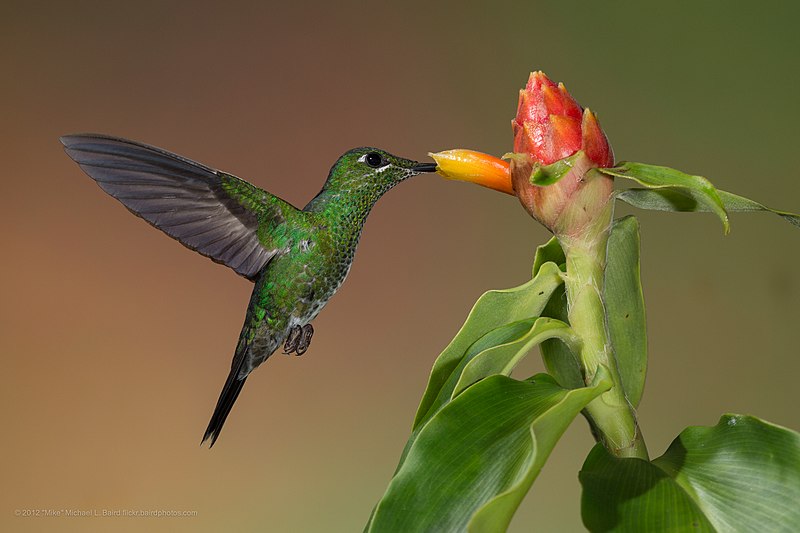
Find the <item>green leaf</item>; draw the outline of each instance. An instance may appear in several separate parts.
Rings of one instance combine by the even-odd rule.
[[[578,158],[584,157],[584,154],[581,150],[569,157],[564,158],[548,165],[534,164],[530,179],[531,185],[544,186],[555,184],[559,181],[571,171],[575,163]]]
[[[509,352],[515,354],[523,348],[524,341],[535,328],[538,318],[534,317],[503,325],[487,333],[470,346],[440,389],[429,410],[430,416],[447,403],[467,386],[483,378],[499,372],[491,372],[479,375],[480,369],[471,373],[474,379],[470,382],[457,389],[466,368],[474,359],[487,353],[504,355]],[[407,446],[411,445],[421,426],[417,426],[412,433]]]
[[[374,512],[366,530],[372,532],[455,531],[488,532],[505,530],[515,510],[535,479],[560,436],[583,407],[612,385],[607,375],[602,373],[591,387],[574,390],[561,389],[549,375],[541,374],[523,382],[501,375],[491,376],[468,388],[440,410],[426,423]]]
[[[715,531],[691,497],[684,491],[663,471],[648,461],[636,458],[619,459],[612,456],[598,443],[589,454],[579,475],[583,490],[581,501],[581,512],[584,525],[591,532],[615,532],[636,533],[640,532],[677,533],[687,531],[710,532]]]
[[[541,268],[545,263],[550,262],[560,266],[563,271],[566,268],[561,266],[566,264],[566,257],[557,238],[553,236],[546,244],[538,246],[536,250],[532,272],[534,278],[537,276]]]
[[[604,282],[604,300],[606,309],[608,329],[625,395],[634,408],[639,405],[643,392],[647,367],[647,339],[644,301],[640,278],[640,252],[638,222],[635,217],[630,216],[617,220],[613,225],[607,248],[607,263]]]
[[[558,339],[549,339],[541,343],[539,347],[546,369],[563,388],[579,388],[585,386],[579,364],[568,347]],[[551,262],[560,265],[563,271],[566,260],[565,255],[557,239],[553,237],[549,242],[538,247],[535,256],[533,270],[534,276],[538,274],[541,265]],[[567,303],[564,286],[560,285],[553,293],[540,316],[549,317],[564,322],[568,321]]]
[[[451,398],[457,395],[469,386],[485,377],[496,374],[509,375],[522,358],[536,345],[548,339],[559,339],[570,347],[570,357],[574,360],[580,348],[580,340],[566,323],[561,321],[545,317],[541,317],[532,322],[528,321],[521,322],[529,325],[528,330],[521,336],[510,342],[495,345],[489,348],[484,349],[470,357],[465,357],[466,363],[452,392]],[[470,348],[470,352],[476,351]]]
[[[622,191],[617,194],[618,198],[638,208],[652,210],[680,212],[709,212],[708,208],[704,203],[700,202],[693,191],[687,190],[665,189],[643,189],[635,188]],[[718,190],[719,196],[728,212],[769,212],[777,215],[795,226],[800,227],[800,215],[769,208],[755,201],[726,191]]]
[[[538,317],[554,290],[563,283],[560,269],[555,264],[543,265],[535,278],[521,286],[511,289],[490,291],[482,295],[475,304],[462,327],[455,337],[435,361],[428,384],[415,417],[414,428],[416,429],[442,405],[444,399],[449,399],[452,390],[443,392],[442,390],[449,381],[454,387],[456,382],[451,379],[452,374],[458,371],[468,349],[477,341],[493,330],[521,320]],[[513,339],[501,334],[495,343],[508,342]]]
[[[563,284],[559,267],[551,263],[542,265],[536,276],[526,284],[512,289],[489,291],[479,298],[457,335],[435,361],[428,384],[417,412],[412,431],[399,460],[398,469],[402,466],[410,449],[426,421],[453,398],[463,370],[474,357],[497,346],[512,344],[507,350],[512,351],[525,348],[515,342],[528,333],[555,289]],[[470,374],[475,381],[489,374],[478,376],[476,371]]]
[[[726,532],[779,531],[793,532],[800,529],[800,433],[749,416],[724,415],[715,427],[690,427],[683,431],[663,456],[650,462],[639,459],[621,459],[613,457],[601,446],[595,446],[585,461],[579,477],[583,486],[582,513],[584,523],[590,531],[722,531]]]
[[[686,174],[672,168],[631,162],[624,162],[613,168],[604,168],[596,169],[600,172],[611,176],[631,179],[650,189],[668,189],[691,192],[698,202],[705,206],[707,210],[718,215],[723,224],[725,233],[729,233],[729,223],[724,204],[714,186],[704,177]]]

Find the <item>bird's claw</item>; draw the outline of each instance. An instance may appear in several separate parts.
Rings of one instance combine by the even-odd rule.
[[[296,350],[300,335],[301,331],[301,326],[293,326],[290,330],[284,344],[284,354],[288,355],[292,353]]]
[[[310,345],[314,330],[311,324],[307,324],[302,327],[301,335],[297,346],[296,353],[297,356],[303,355],[307,350]]]
[[[290,331],[284,344],[284,354],[288,355],[293,353],[297,356],[303,355],[309,347],[314,330],[310,323],[303,326],[294,326]]]

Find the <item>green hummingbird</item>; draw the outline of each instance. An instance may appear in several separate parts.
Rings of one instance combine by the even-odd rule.
[[[333,164],[322,190],[301,210],[276,196],[234,176],[153,146],[101,134],[77,134],[60,137],[67,155],[106,192],[118,200],[133,213],[191,249],[229,267],[255,284],[235,351],[230,371],[202,440],[213,446],[249,374],[283,345],[284,353],[302,355],[308,349],[313,333],[311,322],[343,283],[350,269],[365,220],[379,198],[399,183],[416,174],[436,171],[436,165],[403,159],[376,148],[365,147],[349,150]]]

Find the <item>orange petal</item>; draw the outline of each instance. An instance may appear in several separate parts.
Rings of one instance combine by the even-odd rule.
[[[475,151],[463,149],[455,149],[429,154],[437,163],[437,173],[446,178],[451,179],[471,182],[502,192],[513,195],[513,191],[508,162],[487,154]]]

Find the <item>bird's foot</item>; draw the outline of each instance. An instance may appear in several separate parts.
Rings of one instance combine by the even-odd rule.
[[[299,356],[303,355],[307,350],[310,345],[314,330],[310,323],[303,326],[296,350],[296,355]]]
[[[284,344],[284,354],[288,355],[293,353],[297,356],[303,355],[307,350],[310,344],[313,333],[313,328],[310,323],[303,326],[294,326],[290,331]]]
[[[293,326],[290,330],[284,344],[284,354],[288,355],[296,351],[299,340],[302,330],[301,326]]]

